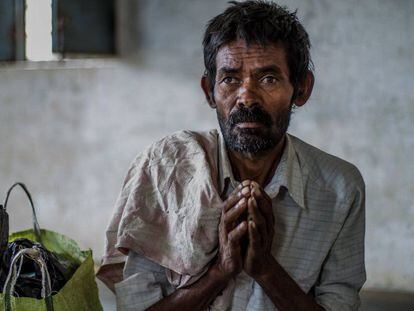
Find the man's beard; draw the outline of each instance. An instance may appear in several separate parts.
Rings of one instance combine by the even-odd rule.
[[[292,111],[292,107],[290,105],[287,109],[280,111],[275,121],[273,120],[269,114],[257,106],[250,108],[242,107],[229,115],[228,119],[226,119],[217,111],[217,115],[222,134],[227,147],[234,151],[244,154],[259,154],[273,149],[283,138],[288,128]],[[246,122],[252,122],[259,123],[263,126],[256,128],[239,128],[235,125]]]

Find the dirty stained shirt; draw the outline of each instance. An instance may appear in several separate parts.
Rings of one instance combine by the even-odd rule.
[[[272,247],[272,254],[305,293],[311,292],[317,302],[327,310],[358,310],[360,303],[359,292],[366,279],[364,259],[365,211],[365,188],[363,180],[357,168],[351,164],[316,148],[287,133],[285,148],[275,173],[265,190],[272,200],[275,219],[275,232]],[[118,310],[143,310],[175,291],[176,287],[168,281],[166,268],[135,252],[130,251],[125,264],[123,281],[115,284]],[[213,302],[209,309],[213,310],[277,310],[260,285],[243,272],[236,277],[229,298],[219,303]],[[210,133],[216,134],[218,150],[219,190],[224,191],[226,183],[230,185],[227,190],[228,196],[239,183],[234,179],[222,134],[213,129]]]

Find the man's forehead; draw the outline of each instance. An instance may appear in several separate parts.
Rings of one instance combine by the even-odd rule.
[[[224,45],[218,51],[216,58],[216,68],[225,67],[239,67],[246,63],[253,63],[259,66],[264,66],[268,65],[286,63],[285,49],[282,43],[271,43],[265,46],[255,43],[248,44],[243,40],[237,40]]]

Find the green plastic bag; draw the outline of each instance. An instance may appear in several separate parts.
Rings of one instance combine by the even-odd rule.
[[[51,297],[52,307],[46,305],[46,299],[39,299],[24,297],[18,297],[10,296],[6,297],[5,293],[0,293],[0,311],[6,310],[6,298],[10,299],[11,310],[46,311],[72,311],[74,310],[79,311],[83,310],[94,311],[99,311],[103,310],[102,306],[99,300],[98,289],[95,279],[94,264],[91,250],[82,251],[75,241],[61,234],[49,230],[39,229],[33,205],[33,219],[36,223],[33,229],[26,230],[14,233],[9,236],[9,242],[19,238],[26,238],[36,242],[40,242],[50,251],[54,252],[59,258],[70,262],[79,266],[70,279],[59,292]],[[20,184],[23,188],[26,192],[24,185]],[[30,194],[27,193],[31,202]]]

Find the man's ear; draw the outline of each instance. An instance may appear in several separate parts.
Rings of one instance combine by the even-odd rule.
[[[294,101],[295,105],[298,106],[303,106],[307,101],[311,95],[313,89],[314,83],[314,77],[313,73],[309,70],[308,70],[305,78],[299,86],[297,95]]]
[[[217,107],[214,100],[214,97],[211,91],[212,90],[210,81],[207,77],[206,75],[203,75],[201,79],[201,88],[202,88],[205,95],[207,101],[210,107],[214,109]]]

